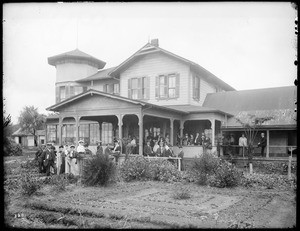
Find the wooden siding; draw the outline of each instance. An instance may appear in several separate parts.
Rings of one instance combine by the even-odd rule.
[[[209,83],[200,76],[200,98],[199,103],[202,107],[202,105],[205,99],[206,95],[206,94],[211,93],[215,93],[216,91],[216,87]],[[197,101],[192,100],[195,102]]]
[[[188,104],[188,97],[189,93],[188,90],[188,86],[189,66],[158,52],[153,54],[149,54],[135,62],[135,63],[123,72],[121,73],[120,78],[120,95],[124,97],[128,97],[128,79],[136,77],[150,76],[150,98],[147,102],[159,105],[169,105],[184,104]],[[163,100],[159,100],[155,99],[155,84],[156,76],[160,74],[170,74],[173,73],[178,73],[180,76],[180,91],[179,98],[173,99]]]

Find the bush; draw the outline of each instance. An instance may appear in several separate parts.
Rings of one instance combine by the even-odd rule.
[[[141,156],[135,156],[137,157],[130,158],[123,162],[120,168],[120,173],[121,177],[123,180],[128,182],[134,180],[139,180],[146,179],[146,172],[150,161],[145,158]]]
[[[227,187],[232,187],[236,186],[240,183],[241,179],[243,173],[239,171],[236,167],[227,161],[225,160],[221,160],[218,165],[218,166],[213,175],[209,176],[208,181],[208,183],[210,186],[222,188]]]
[[[196,178],[195,182],[196,181],[199,185],[206,185],[207,181],[209,175],[213,175],[215,172],[218,166],[220,160],[215,156],[212,154],[207,153],[203,153],[199,158],[195,158],[192,166],[191,170]]]
[[[98,186],[96,185],[104,186],[113,181],[115,177],[116,171],[116,167],[115,163],[111,160],[109,158],[107,155],[93,155],[92,157],[84,160],[83,168],[82,173],[82,184],[86,186]]]
[[[181,175],[177,168],[174,164],[167,160],[161,159],[153,159],[155,160],[150,160],[150,162],[147,168],[146,169],[146,177],[151,180],[164,181],[166,182],[177,181],[181,180]]]
[[[53,186],[53,190],[56,192],[61,192],[66,190],[66,186],[67,186],[69,182],[68,181],[67,176],[62,174],[63,175],[54,175],[51,180],[52,180],[51,183]]]
[[[16,143],[12,138],[7,138],[6,141],[7,142],[5,146],[4,147],[4,155],[7,156],[22,156],[22,147],[21,145]]]
[[[169,182],[173,181],[177,181],[181,180],[181,175],[176,166],[167,160],[161,159],[157,159],[149,160],[141,156],[130,158],[124,162],[122,164],[120,168],[120,173],[121,177],[124,181],[141,180],[152,180]]]
[[[30,172],[24,172],[21,176],[20,180],[21,192],[22,195],[30,196],[35,193],[35,192],[41,188],[42,184],[42,182],[37,178],[31,176]]]

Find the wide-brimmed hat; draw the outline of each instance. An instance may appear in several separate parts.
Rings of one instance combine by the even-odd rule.
[[[79,140],[78,143],[84,143],[84,140]]]
[[[73,148],[71,147],[75,148],[75,145],[70,145],[70,148]]]

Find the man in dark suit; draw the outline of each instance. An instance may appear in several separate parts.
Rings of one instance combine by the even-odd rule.
[[[157,149],[157,153],[156,151],[158,157],[164,157],[165,155],[166,150],[165,150],[164,146],[164,142],[160,142],[159,146],[160,145],[161,146]]]
[[[47,143],[47,147],[45,151],[44,167],[46,168],[46,175],[49,176],[50,174],[50,167],[52,166],[54,170],[54,174],[56,171],[56,167],[54,161],[55,163],[55,149],[54,151],[55,147],[50,143]]]
[[[118,163],[118,160],[120,156],[121,152],[121,147],[118,140],[116,140],[114,141],[115,145],[112,151],[112,154],[111,155],[115,157],[115,162]]]
[[[261,156],[264,157],[264,150],[266,146],[266,139],[263,132],[262,134],[261,132],[261,138],[259,144],[258,142],[258,147],[261,147]]]

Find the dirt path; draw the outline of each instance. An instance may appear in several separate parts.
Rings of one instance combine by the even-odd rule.
[[[19,206],[18,199],[10,206],[10,222],[18,226],[16,222],[20,222],[20,218],[11,218],[16,211],[22,211],[28,223],[26,227],[37,225],[34,218],[42,219],[40,214],[46,213],[46,217],[53,216],[53,221],[47,224],[67,227],[69,225],[78,227],[143,228],[186,228],[190,227],[209,228],[247,227],[252,228],[286,228],[296,226],[296,206],[294,198],[295,194],[291,191],[282,191],[266,189],[256,190],[251,190],[243,188],[222,189],[200,186],[193,184],[152,182],[147,182],[120,183],[104,188],[89,187],[85,188],[73,185],[69,186],[66,192],[58,194],[51,193],[51,187],[46,187],[41,190],[42,195],[33,197],[23,202],[28,207],[25,209]],[[191,198],[183,200],[175,200],[172,195],[183,188],[188,188]]]

